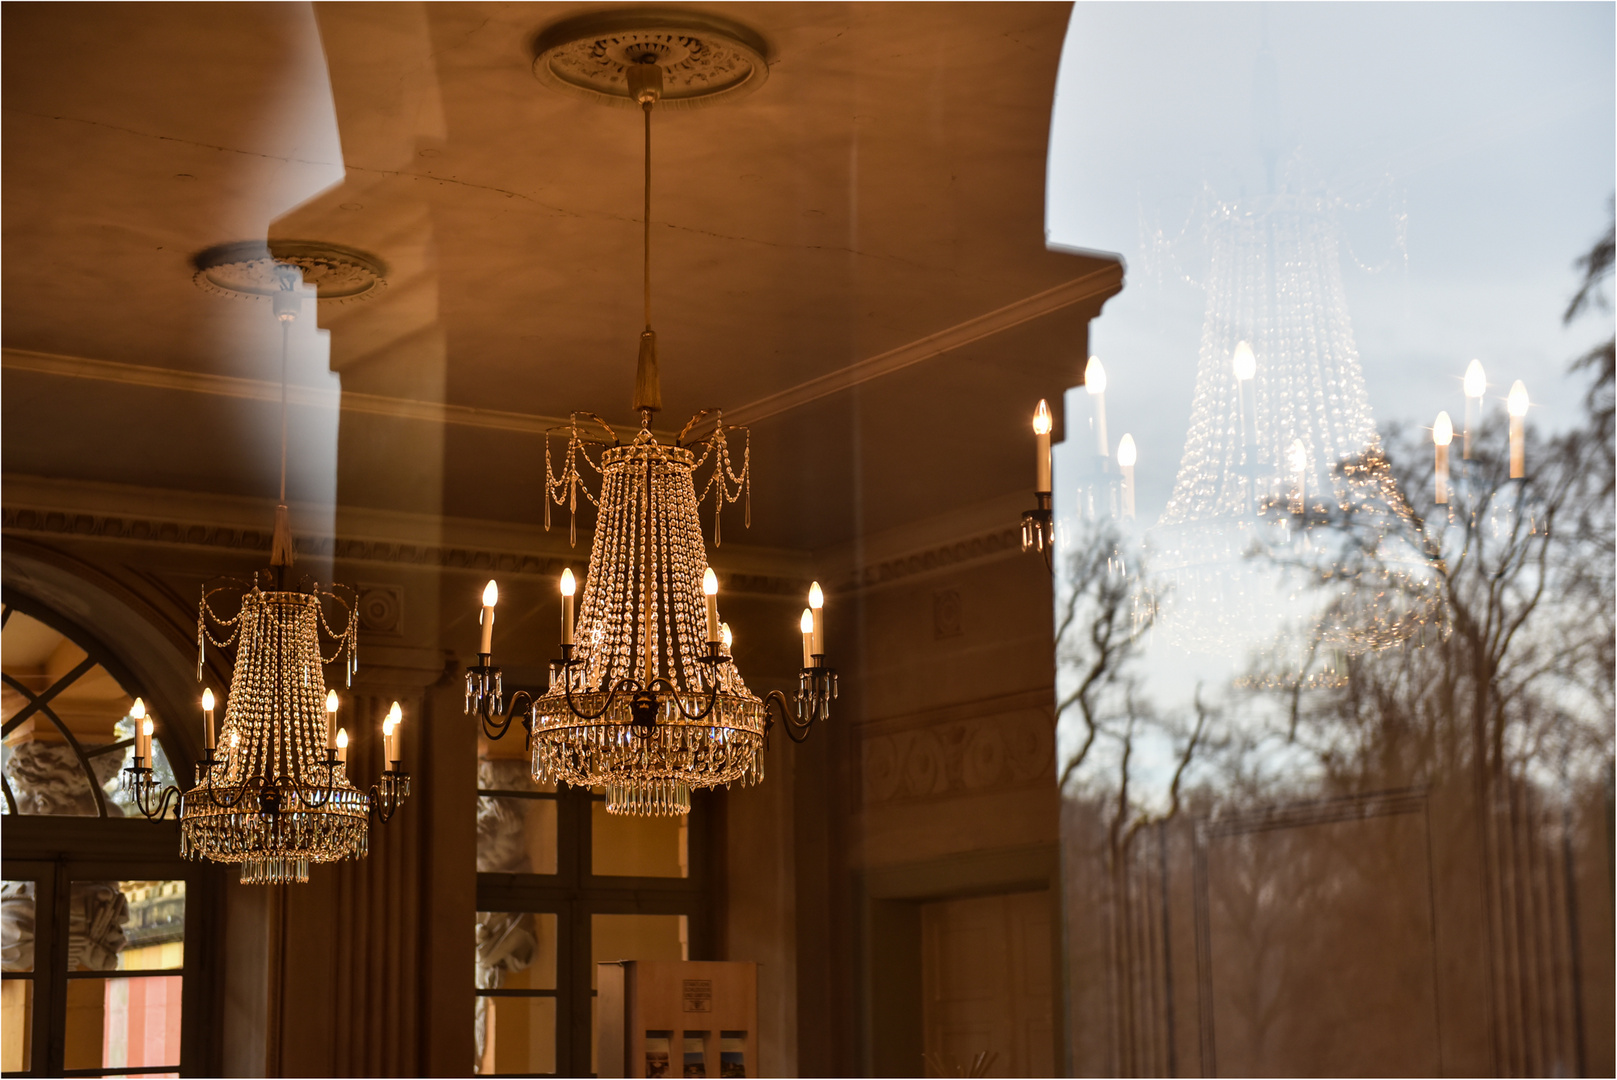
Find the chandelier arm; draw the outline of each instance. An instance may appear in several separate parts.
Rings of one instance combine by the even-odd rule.
[[[217,797],[211,759],[205,766],[207,777],[207,792],[210,805],[224,809],[233,809],[245,799],[249,789],[257,791],[263,788],[264,779],[262,775],[252,777],[240,784],[235,799],[223,800]]]
[[[531,713],[535,703],[533,695],[526,691],[518,691],[513,694],[509,705],[504,714],[503,719],[495,720],[496,710],[488,708],[486,703],[493,699],[485,699],[485,704],[479,708],[479,712],[485,736],[491,741],[497,741],[504,737],[515,717],[520,700],[526,700],[526,709]]]
[[[689,712],[683,705],[680,691],[669,679],[659,676],[646,689],[654,691],[660,686],[665,688],[670,695],[680,715],[688,720],[699,721],[710,716],[716,706],[721,688],[719,681],[714,679],[708,692],[707,705],[698,712]],[[714,663],[712,659],[703,657],[700,661],[705,664]]]
[[[773,690],[763,699],[766,711],[765,738],[776,723],[774,715],[775,710],[779,709],[781,725],[792,742],[801,744],[806,741],[813,725],[813,720],[799,720],[794,717],[795,709],[789,704],[789,700],[780,690]]]
[[[632,693],[640,690],[640,682],[632,677],[626,677],[620,680],[618,684],[607,691],[607,697],[600,710],[592,714],[578,708],[574,703],[571,693],[571,680],[568,674],[569,668],[584,663],[580,660],[565,660],[563,665],[564,698],[571,714],[581,720],[592,721],[598,719],[605,715],[620,694],[625,691]]]

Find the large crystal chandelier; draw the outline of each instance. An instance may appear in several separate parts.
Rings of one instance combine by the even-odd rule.
[[[1298,671],[1318,647],[1345,652],[1384,647],[1414,635],[1439,613],[1436,570],[1407,504],[1391,475],[1372,419],[1341,278],[1338,217],[1344,206],[1327,196],[1282,190],[1238,203],[1215,203],[1205,228],[1211,244],[1206,306],[1191,422],[1171,499],[1148,539],[1165,636],[1186,646],[1216,652],[1305,650],[1280,665]],[[1251,635],[1273,637],[1280,630],[1280,644],[1263,645]]]
[[[801,742],[815,722],[826,720],[837,689],[836,673],[824,665],[822,590],[815,583],[803,614],[804,661],[793,697],[775,691],[763,699],[749,690],[728,653],[732,635],[718,615],[718,579],[707,562],[699,505],[711,495],[715,546],[723,507],[750,498],[750,455],[746,429],[726,425],[717,409],[697,414],[671,443],[651,432],[652,417],[661,406],[655,334],[651,328],[649,247],[651,115],[663,92],[665,48],[650,34],[640,47],[631,33],[615,39],[624,56],[623,85],[645,115],[646,328],[641,337],[633,406],[640,417],[639,430],[626,441],[598,415],[580,412],[553,434],[566,440],[558,465],[546,440],[545,522],[550,527],[552,505],[568,508],[574,542],[580,496],[597,508],[596,527],[580,607],[574,619],[577,586],[570,569],[561,574],[561,659],[551,662],[549,688],[536,697],[519,691],[507,705],[492,654],[492,627],[499,590],[492,580],[485,591],[479,663],[467,670],[466,712],[479,715],[488,738],[502,737],[519,707],[524,710],[535,780],[606,789],[606,811],[617,814],[681,814],[689,811],[691,789],[755,783],[763,778],[762,751],[777,716],[790,737]],[[599,494],[592,493],[586,479],[599,476]],[[741,441],[738,466],[731,440]]]
[[[281,488],[275,518],[270,568],[249,581],[204,587],[198,607],[198,678],[201,682],[206,646],[236,650],[223,726],[215,729],[215,698],[210,687],[202,695],[205,753],[190,791],[155,790],[150,751],[153,723],[140,703],[135,755],[123,781],[146,817],[161,817],[176,799],[183,856],[241,865],[242,883],[277,884],[308,881],[309,864],[360,858],[366,855],[370,813],[387,822],[409,792],[410,778],[402,769],[399,747],[402,713],[396,701],[383,723],[384,769],[378,784],[362,792],[347,777],[347,731],[337,726],[338,697],[325,683],[324,666],[341,662],[346,685],[357,668],[357,624],[353,593],[343,586],[294,585],[288,581],[294,557],[286,503],[286,356],[290,327],[298,312],[297,271],[283,267],[274,309],[283,326]]]

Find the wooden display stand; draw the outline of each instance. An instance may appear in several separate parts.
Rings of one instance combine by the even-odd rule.
[[[758,1077],[757,1058],[757,965],[753,962],[654,961],[628,960],[598,964],[598,1076],[603,1077]]]

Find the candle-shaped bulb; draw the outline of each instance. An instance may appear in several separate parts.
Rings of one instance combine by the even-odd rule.
[[[1087,362],[1084,374],[1084,384],[1090,396],[1102,394],[1107,390],[1107,377],[1103,364],[1097,356],[1090,356]]]
[[[813,643],[815,622],[813,610],[805,608],[802,613],[799,624],[803,643],[803,668],[809,668],[814,666],[814,647]]]
[[[346,750],[349,743],[349,739],[345,728],[339,728],[337,734],[337,745],[340,750]]]
[[[1454,431],[1451,419],[1446,411],[1440,411],[1433,425],[1433,439],[1435,446],[1435,469],[1434,480],[1435,502],[1440,505],[1448,504],[1449,499],[1448,483],[1449,475],[1448,448],[1453,439]]]
[[[146,708],[142,698],[136,697],[128,715],[132,720],[139,721],[143,720],[146,716]]]
[[[1481,398],[1486,390],[1487,382],[1482,366],[1478,360],[1473,359],[1468,366],[1465,373],[1463,382],[1464,394],[1470,398]]]
[[[721,643],[726,652],[730,650],[733,644],[733,634],[728,623],[721,623],[720,631],[721,633]]]
[[[1036,471],[1035,492],[1046,493],[1052,489],[1051,472],[1051,432],[1053,424],[1052,418],[1047,402],[1041,398],[1035,411],[1032,424],[1035,435],[1036,451]]]
[[[561,643],[565,646],[572,646],[574,639],[574,598],[577,587],[575,578],[570,568],[564,568],[560,578],[559,588],[562,599],[562,614]]]
[[[1117,461],[1120,466],[1126,468],[1133,467],[1137,461],[1137,448],[1131,434],[1125,434],[1119,441],[1117,453]]]
[[[215,708],[215,698],[211,688],[205,688],[201,698],[201,707],[206,712],[212,712]]]
[[[1233,357],[1234,374],[1239,381],[1246,381],[1251,379],[1255,376],[1256,364],[1254,351],[1248,341],[1242,340],[1236,346]]]
[[[146,739],[150,740],[154,734],[154,723],[152,719],[148,718],[143,721],[142,732]]]
[[[325,707],[328,714],[335,714],[339,708],[339,702],[337,692],[333,689],[328,691],[325,703]]]
[[[1306,446],[1301,439],[1295,439],[1288,450],[1288,461],[1293,472],[1300,475],[1306,470],[1308,454]]]
[[[800,619],[800,632],[806,635],[811,635],[813,631],[813,614],[810,609],[805,608]]]
[[[1507,410],[1512,417],[1522,418],[1527,414],[1529,406],[1529,398],[1524,383],[1520,380],[1516,380],[1512,386],[1507,397]]]
[[[1047,435],[1051,432],[1053,423],[1051,414],[1046,400],[1040,399],[1036,408],[1032,422],[1033,431],[1037,435]]]
[[[717,606],[718,578],[711,567],[706,567],[702,579],[702,588],[705,604],[707,642],[717,643],[721,640]]]
[[[398,701],[394,701],[391,706],[387,715],[386,721],[390,727],[396,725],[402,721],[402,712],[401,707]]]
[[[824,641],[824,621],[823,617],[824,595],[819,582],[813,581],[808,596],[811,631],[811,653],[815,656],[823,656],[825,652]]]
[[[482,608],[480,614],[481,633],[479,651],[483,655],[492,655],[492,630],[498,595],[497,583],[491,579],[486,585],[482,595]]]

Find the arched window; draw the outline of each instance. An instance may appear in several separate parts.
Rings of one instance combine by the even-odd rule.
[[[189,914],[206,908],[211,883],[200,866],[180,859],[176,825],[146,821],[133,810],[118,781],[133,747],[132,703],[142,692],[123,664],[91,634],[47,608],[7,593],[0,608],[0,660],[4,853],[0,903],[0,1066],[7,1075],[171,1076],[207,1072],[201,954]],[[161,783],[173,783],[175,769],[158,727],[153,754]]]

